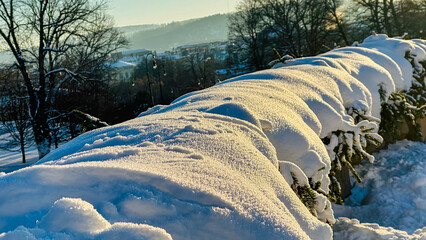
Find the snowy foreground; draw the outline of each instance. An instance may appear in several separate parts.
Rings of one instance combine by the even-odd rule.
[[[375,225],[360,225],[354,220],[342,219],[335,221],[331,204],[322,194],[317,193],[316,217],[309,212],[290,187],[295,178],[302,187],[310,181],[321,183],[320,190],[327,193],[330,182],[328,175],[338,142],[335,131],[350,132],[354,148],[361,152],[367,138],[381,140],[377,132],[380,115],[380,101],[379,88],[385,90],[386,96],[398,90],[408,89],[414,81],[412,64],[404,58],[407,52],[414,57],[414,68],[422,68],[418,63],[426,60],[426,41],[391,39],[383,35],[373,35],[358,46],[337,49],[317,57],[298,59],[275,65],[274,69],[254,73],[231,79],[208,89],[183,96],[168,106],[158,106],[125,123],[92,131],[77,138],[47,156],[34,166],[0,176],[0,230],[2,239],[248,239],[332,239],[333,231],[328,223],[333,224],[337,237],[348,239],[343,229],[350,231],[369,231],[366,236],[380,237],[383,231],[393,232]],[[409,184],[420,184],[415,205],[424,211],[424,168],[419,170],[423,177]],[[408,239],[426,239],[426,229],[414,230],[418,225],[409,225],[404,233]],[[398,226],[383,222],[386,227],[406,226],[412,221],[425,223],[424,219],[412,218],[397,211],[401,218],[407,218]],[[356,123],[348,113],[359,112],[369,119]],[[356,199],[354,207],[337,209],[356,213]],[[323,137],[331,139],[327,146],[322,142]],[[365,199],[376,202],[374,194]],[[372,178],[366,183],[377,184]],[[362,129],[374,129],[366,134]],[[374,157],[366,153],[371,163]],[[364,208],[359,211],[370,211]]]

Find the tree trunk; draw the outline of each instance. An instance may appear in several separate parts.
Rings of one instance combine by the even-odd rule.
[[[55,149],[59,148],[58,147],[58,144],[59,140],[57,135],[55,135],[55,140],[54,138],[55,142]]]
[[[381,33],[382,31],[380,20],[379,11],[379,1],[377,0],[375,0],[374,6],[372,6],[371,5],[370,10],[372,14],[373,20],[376,30],[377,33]]]
[[[394,21],[395,26],[399,35],[401,36],[405,33],[404,32],[402,28],[399,20],[399,16],[395,9],[395,6],[393,0],[390,0],[390,1],[389,5],[391,10],[393,19]]]
[[[349,46],[350,44],[346,35],[346,32],[340,21],[341,20],[337,20],[337,24],[339,31],[340,34],[344,42],[345,42],[346,46]]]
[[[26,163],[25,148],[25,139],[21,138],[20,143],[21,152],[22,156],[22,163],[26,164],[24,163]]]
[[[50,143],[49,145],[50,140],[49,127],[47,123],[47,120],[45,116],[43,116],[47,114],[45,112],[39,111],[37,115],[33,117],[32,122],[33,131],[39,155],[39,159],[43,158],[46,155],[50,152]]]
[[[383,3],[383,10],[384,26],[387,34],[391,37],[393,36],[393,30],[390,22],[389,15],[389,6],[387,2],[387,0],[384,0]]]
[[[49,140],[47,139],[45,139],[39,142],[36,142],[37,147],[39,155],[39,159],[41,159],[45,156],[50,152]]]

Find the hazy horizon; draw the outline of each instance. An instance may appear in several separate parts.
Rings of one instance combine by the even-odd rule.
[[[110,0],[108,13],[114,17],[116,26],[120,27],[125,26],[149,24],[163,24],[187,20],[196,18],[200,18],[216,14],[222,14],[234,11],[239,0],[159,0],[155,1],[141,0]]]

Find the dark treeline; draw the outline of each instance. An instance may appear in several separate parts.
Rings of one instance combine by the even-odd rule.
[[[154,105],[161,104],[168,104],[178,97],[186,93],[206,88],[215,84],[218,78],[215,70],[220,69],[224,67],[224,61],[217,60],[214,54],[208,51],[196,51],[184,54],[177,59],[173,59],[169,57],[157,58],[154,63],[151,55],[143,57],[139,63],[132,72],[131,81],[121,81],[111,84],[112,94],[118,108],[117,110],[123,114],[117,114],[110,119],[107,115],[104,119],[111,122],[120,122],[134,117],[141,112]]]
[[[270,61],[280,55],[289,55],[293,57],[313,56],[339,46],[346,46],[351,44],[355,41],[360,41],[373,32],[380,33],[385,33],[392,37],[397,36],[403,36],[406,32],[410,38],[425,38],[426,6],[426,0],[355,0],[351,1],[331,0],[243,0],[238,7],[238,12],[230,17],[230,39],[236,43],[246,62],[253,68],[257,70],[267,68]],[[272,49],[276,48],[277,52]]]

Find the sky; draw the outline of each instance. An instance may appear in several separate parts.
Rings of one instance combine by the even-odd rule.
[[[239,0],[109,0],[109,12],[115,19],[116,26],[122,26],[146,24],[156,24],[169,23],[175,21],[180,21],[190,19],[203,17],[220,13],[225,13],[234,11]]]

